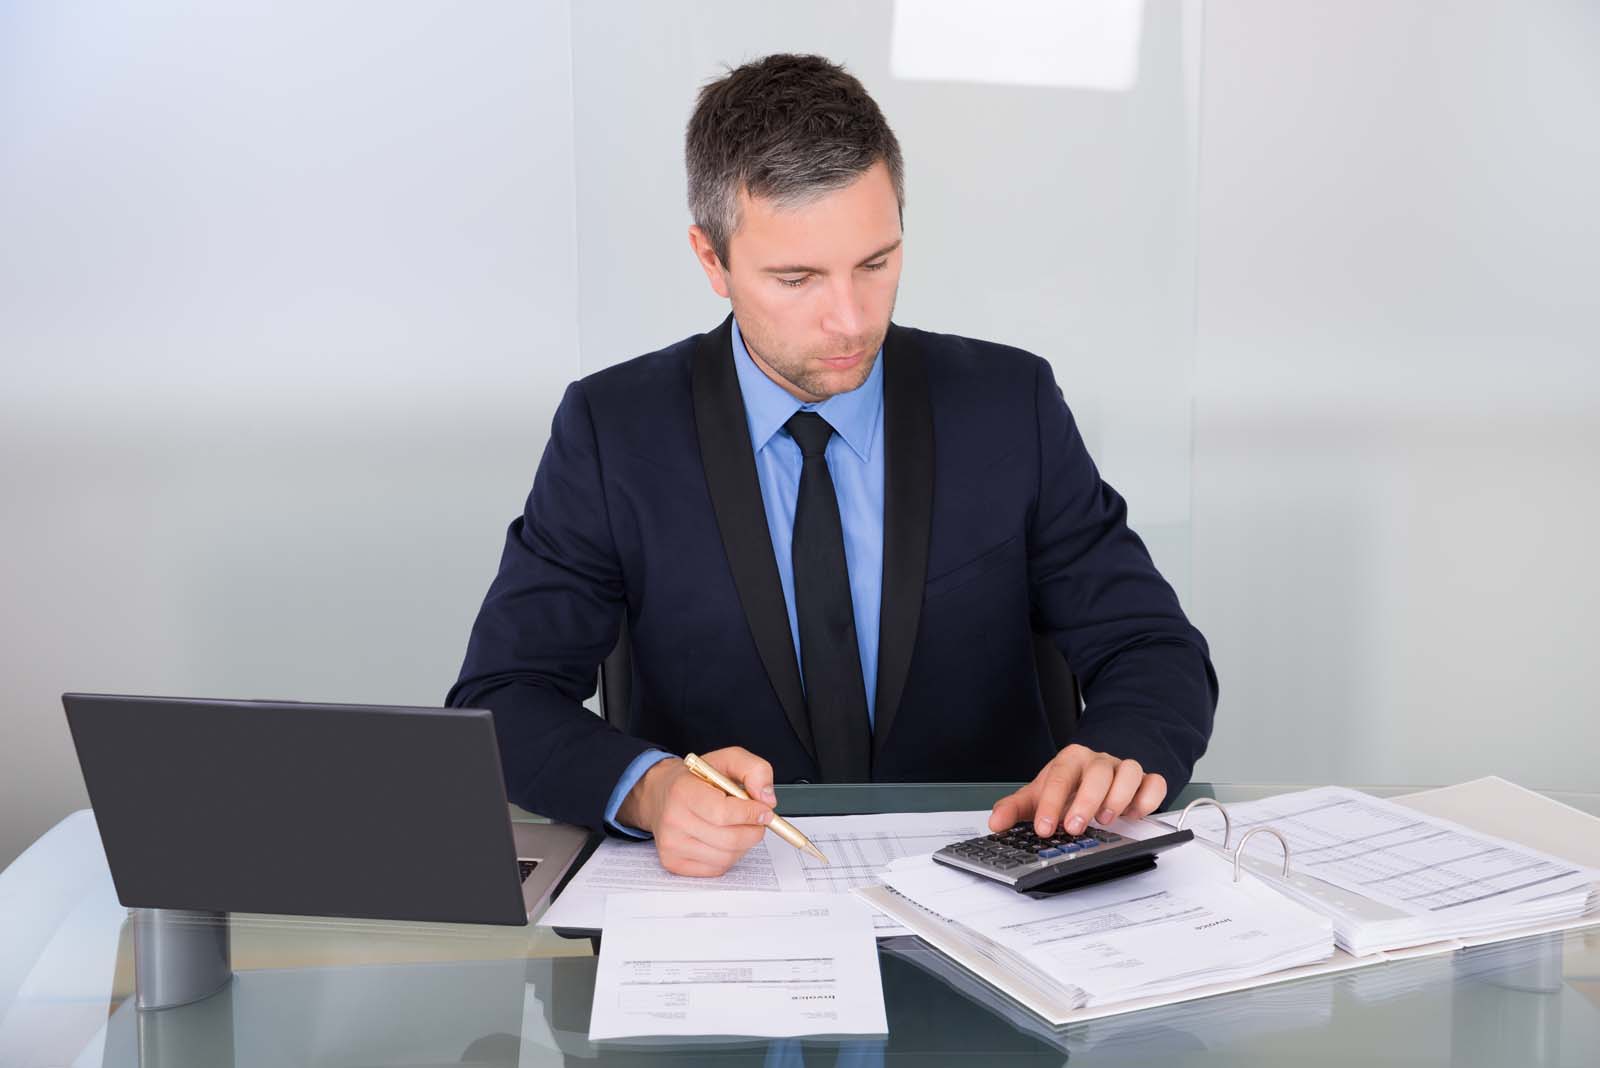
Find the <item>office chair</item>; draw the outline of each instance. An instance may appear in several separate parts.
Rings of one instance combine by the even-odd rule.
[[[1075,678],[1062,654],[1045,636],[1034,634],[1033,649],[1040,691],[1057,750],[1071,743],[1082,707],[1081,694]],[[599,696],[602,715],[608,723],[622,730],[627,731],[632,685],[632,659],[627,623],[624,619],[616,645],[600,666]]]

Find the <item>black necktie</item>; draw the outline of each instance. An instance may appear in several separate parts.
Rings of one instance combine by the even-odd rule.
[[[804,457],[793,530],[792,553],[796,607],[807,706],[823,782],[865,782],[870,780],[870,732],[838,503],[824,455],[833,427],[814,412],[800,411],[784,425],[800,447]]]

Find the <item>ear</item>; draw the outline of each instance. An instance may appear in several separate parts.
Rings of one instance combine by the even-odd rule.
[[[695,256],[714,292],[720,297],[727,299],[730,295],[725,269],[710,240],[702,228],[692,224],[688,231],[689,242]]]

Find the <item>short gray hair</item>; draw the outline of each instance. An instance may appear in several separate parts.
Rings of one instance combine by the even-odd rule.
[[[689,208],[695,223],[705,232],[724,267],[728,262],[728,242],[739,227],[738,192],[792,206],[848,185],[881,160],[886,164],[902,214],[904,206],[903,162],[896,137],[862,83],[841,66],[816,55],[774,54],[736,68],[702,87],[687,128],[685,149]]]

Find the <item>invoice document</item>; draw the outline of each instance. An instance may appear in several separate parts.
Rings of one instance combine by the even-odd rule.
[[[1227,806],[1236,838],[1254,827],[1272,827],[1291,844],[1290,876],[1282,876],[1282,848],[1270,836],[1255,836],[1245,850],[1245,864],[1274,887],[1332,917],[1338,944],[1358,955],[1453,938],[1481,938],[1547,921],[1574,918],[1596,908],[1600,871],[1399,804],[1342,787],[1320,787]],[[1198,807],[1189,819],[1196,835],[1214,842],[1221,840],[1222,820],[1215,808]]]
[[[1281,877],[1282,847],[1268,836],[1253,837],[1245,853],[1246,864],[1280,890],[1333,917],[1339,945],[1358,955],[1443,939],[1479,937],[1551,919],[1579,916],[1595,905],[1594,890],[1600,871],[1389,801],[1341,787],[1321,787],[1228,806],[1235,841],[1253,827],[1272,827],[1286,838],[1291,848],[1290,877]],[[1223,822],[1216,809],[1201,807],[1190,815],[1196,835],[1219,842]]]
[[[902,857],[928,854],[951,842],[986,834],[989,811],[794,817],[789,820],[830,859],[826,866],[770,833],[724,875],[713,879],[679,876],[666,871],[661,865],[653,842],[607,838],[538,921],[545,926],[590,930],[602,929],[609,894],[644,890],[686,892],[716,889],[756,892],[806,891],[844,894],[875,882],[887,864]],[[909,933],[882,913],[873,912],[874,928],[880,938]]]
[[[945,925],[946,934],[1052,997],[1060,1013],[1138,996],[1153,996],[1324,960],[1333,954],[1333,934],[1330,920],[1280,896],[1253,879],[1233,882],[1230,867],[1197,847],[1181,847],[1164,854],[1156,869],[1038,899],[920,857],[892,863],[883,880],[895,894]]]
[[[725,891],[614,893],[607,900],[590,1027],[590,1040],[654,1036],[725,1035],[773,1037],[812,1035],[886,1035],[886,1013],[870,912],[863,903],[846,895],[814,893],[755,894]]]

